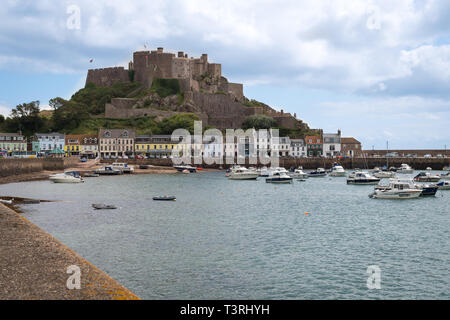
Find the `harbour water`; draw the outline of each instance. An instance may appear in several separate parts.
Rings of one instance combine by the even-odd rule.
[[[40,181],[0,185],[0,195],[64,201],[21,206],[26,218],[54,236],[144,299],[450,299],[450,191],[438,191],[437,196],[410,200],[378,200],[367,197],[374,187],[347,185],[344,178],[311,178],[304,182],[295,181],[290,185],[269,185],[261,178],[256,181],[229,181],[221,171],[197,174],[146,175],[128,175],[113,177],[86,178],[85,184],[55,184],[48,181]],[[367,289],[367,267],[377,265],[381,270],[381,289]],[[97,202],[117,205],[117,210],[94,210],[90,205]],[[177,202],[151,201],[157,195],[176,195]]]

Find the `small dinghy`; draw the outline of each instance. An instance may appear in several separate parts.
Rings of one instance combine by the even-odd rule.
[[[1,199],[0,198],[0,203],[7,204],[11,205],[13,203],[14,199],[7,200]]]
[[[176,201],[176,197],[174,196],[159,196],[157,197],[153,197],[153,200],[156,201]]]
[[[98,210],[103,209],[117,209],[117,207],[113,205],[99,204],[92,204],[92,206],[93,208]]]

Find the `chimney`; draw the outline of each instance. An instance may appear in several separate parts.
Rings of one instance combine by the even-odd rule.
[[[183,51],[179,51],[178,53],[178,57],[181,58],[185,57],[184,56],[184,52]]]
[[[157,49],[157,53],[163,53],[163,48],[162,47],[158,47]]]
[[[342,130],[338,129],[338,135],[341,136],[341,131]]]

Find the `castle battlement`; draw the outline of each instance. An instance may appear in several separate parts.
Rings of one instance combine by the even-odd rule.
[[[133,53],[133,60],[129,62],[128,69],[121,67],[117,67],[94,69],[88,70],[88,75],[86,80],[86,84],[92,82],[99,86],[110,86],[115,82],[122,82],[137,81],[141,83],[146,87],[150,87],[154,78],[171,79],[179,79],[182,86],[182,91],[197,91],[202,90],[210,93],[223,92],[231,95],[238,100],[243,100],[243,85],[236,83],[229,83],[227,79],[222,76],[221,64],[208,62],[208,55],[204,53],[198,58],[190,57],[183,50],[176,53],[164,52],[164,48],[160,47],[155,50],[151,50],[137,51]],[[205,83],[200,83],[206,78],[210,79]],[[133,70],[133,76],[129,73]]]

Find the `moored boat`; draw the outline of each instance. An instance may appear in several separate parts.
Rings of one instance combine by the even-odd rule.
[[[344,169],[341,165],[337,164],[334,164],[329,174],[330,176],[337,177],[345,177],[346,175],[346,173]]]
[[[293,179],[293,178],[286,174],[285,172],[281,171],[275,171],[267,178],[266,179],[266,183],[270,183],[285,184],[292,183]]]
[[[442,181],[442,182],[437,183],[438,189],[441,190],[450,190],[450,182],[446,181]]]
[[[359,171],[357,171],[350,174],[347,180],[347,184],[362,185],[374,185],[379,183],[380,182],[380,178],[375,177],[371,175],[367,172]]]
[[[174,196],[156,196],[158,197],[153,197],[153,200],[156,201],[176,201],[176,197]]]
[[[414,181],[419,182],[436,182],[440,181],[441,177],[438,175],[432,175],[428,172],[421,172],[416,176],[414,177]]]
[[[450,180],[450,172],[446,173],[440,175],[441,180]]]
[[[119,175],[124,173],[121,170],[113,168],[112,166],[108,165],[101,168],[95,170],[94,173],[101,175]]]
[[[258,178],[258,174],[256,171],[250,170],[244,167],[238,166],[232,168],[228,176],[229,180],[255,180]]]
[[[300,168],[295,169],[293,173],[290,176],[295,179],[303,181],[307,179],[309,177],[307,173],[304,172],[302,167],[298,167]]]
[[[49,178],[49,180],[55,183],[80,183],[84,182],[78,171],[68,171],[63,173],[51,175]]]
[[[407,164],[403,163],[397,170],[396,172],[402,174],[410,174],[414,173],[414,169],[412,168]]]
[[[327,173],[324,168],[319,168],[316,170],[308,173],[309,178],[310,177],[324,177],[328,174]]]
[[[97,210],[106,209],[117,209],[117,207],[113,205],[109,205],[103,204],[96,203],[92,204],[92,207]]]
[[[174,166],[175,169],[179,172],[184,172],[182,171],[187,170],[191,173],[193,173],[197,172],[197,168],[195,167],[193,167],[189,165],[177,165],[179,166]]]
[[[396,173],[392,171],[383,171],[379,169],[373,171],[373,176],[374,176],[381,179],[386,178],[394,178],[396,175]]]
[[[389,184],[389,185],[383,188],[375,188],[374,192],[368,197],[379,199],[409,199],[418,198],[421,194],[421,190],[415,188],[411,188],[409,184],[392,179]]]
[[[126,163],[113,162],[111,166],[115,169],[121,170],[124,173],[133,173],[134,171],[134,166],[130,166]]]

